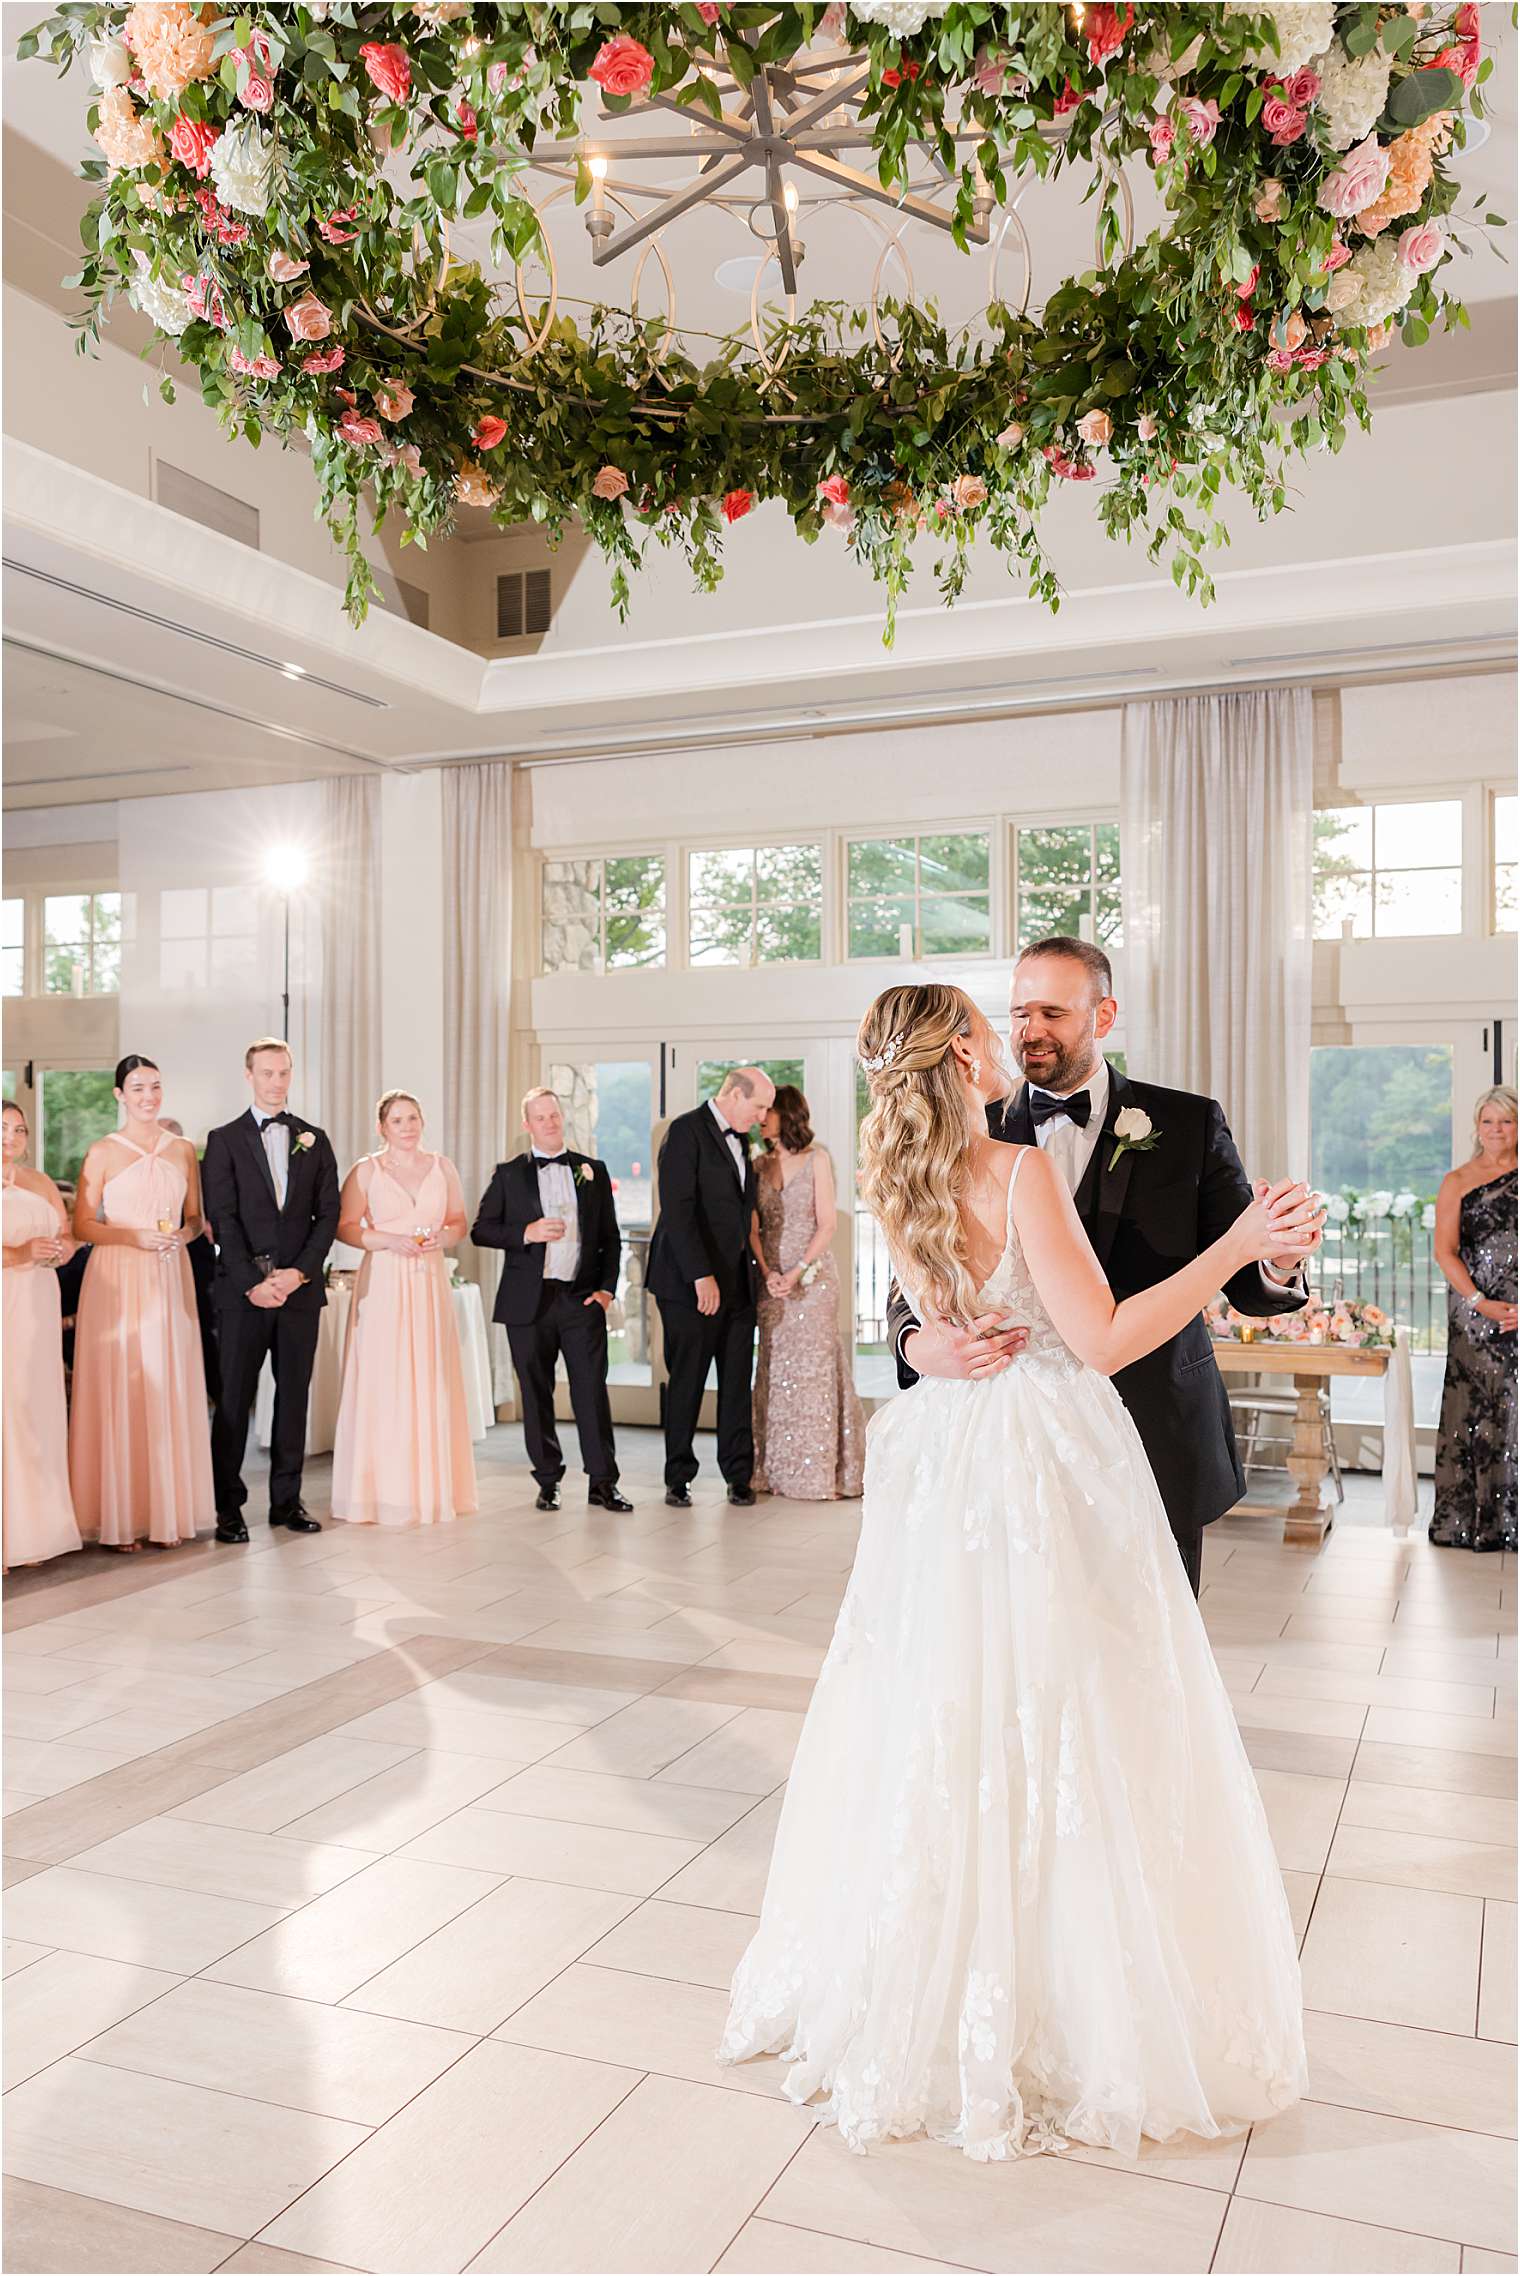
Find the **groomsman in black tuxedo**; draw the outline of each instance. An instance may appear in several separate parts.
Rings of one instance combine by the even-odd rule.
[[[1099,1045],[1118,1017],[1109,963],[1100,948],[1076,938],[1055,935],[1024,950],[1014,972],[1011,1002],[1012,1049],[1025,1082],[1010,1099],[987,1110],[990,1134],[1010,1142],[1038,1145],[1058,1163],[1115,1297],[1122,1300],[1165,1279],[1221,1236],[1252,1198],[1252,1189],[1218,1102],[1129,1078],[1104,1058]],[[1203,1528],[1238,1502],[1246,1490],[1225,1390],[1202,1318],[1113,1378],[1145,1446],[1195,1596],[1200,1586]],[[895,1286],[887,1318],[904,1390],[926,1375],[962,1377],[988,1371],[1022,1347],[1022,1331],[976,1337],[938,1324],[922,1327]],[[1237,1310],[1255,1318],[1300,1309],[1309,1296],[1301,1258],[1287,1253],[1239,1273],[1223,1291]],[[1286,1189],[1282,1205],[1306,1206],[1301,1188]]]
[[[566,1148],[562,1103],[550,1088],[530,1090],[523,1102],[523,1121],[530,1149],[497,1167],[472,1230],[474,1243],[505,1252],[493,1317],[506,1328],[521,1401],[526,1445],[538,1490],[536,1509],[557,1510],[565,1465],[554,1420],[555,1361],[563,1353],[588,1489],[588,1506],[623,1513],[634,1506],[621,1494],[608,1390],[607,1314],[618,1284],[622,1244],[607,1165]]]
[[[698,1462],[693,1443],[707,1373],[716,1360],[718,1460],[731,1504],[754,1504],[751,1385],[757,1302],[755,1261],[748,1242],[758,1189],[745,1140],[776,1094],[769,1078],[757,1067],[731,1071],[715,1098],[670,1122],[658,1162],[659,1213],[649,1251],[648,1284],[659,1304],[668,1376],[665,1396],[666,1504],[689,1508]]]
[[[248,1046],[244,1066],[253,1101],[245,1114],[209,1133],[202,1165],[202,1200],[218,1246],[215,1281],[221,1383],[211,1433],[218,1541],[246,1544],[244,1461],[250,1417],[264,1360],[273,1357],[275,1398],[270,1456],[270,1524],[304,1534],[322,1530],[301,1503],[309,1390],[325,1294],[321,1271],[338,1229],[340,1185],[333,1150],[325,1133],[287,1110],[293,1060],[284,1040],[265,1037]]]

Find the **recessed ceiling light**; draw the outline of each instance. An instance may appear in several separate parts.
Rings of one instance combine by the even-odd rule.
[[[755,280],[766,255],[740,255],[728,259],[719,264],[714,272],[715,282],[724,290],[749,298],[752,293]]]
[[[1480,148],[1490,139],[1492,129],[1490,120],[1469,114],[1465,120],[1465,140],[1462,152],[1458,154],[1459,158]]]

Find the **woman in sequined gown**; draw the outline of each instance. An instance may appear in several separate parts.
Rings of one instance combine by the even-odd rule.
[[[830,1249],[836,1224],[834,1176],[829,1156],[813,1139],[807,1100],[798,1087],[782,1084],[759,1126],[771,1149],[759,1172],[759,1203],[752,1225],[751,1244],[760,1265],[763,1293],[759,1308],[759,1356],[753,1406],[757,1489],[795,1500],[855,1499],[862,1491],[865,1417],[853,1383],[850,1353],[839,1331],[839,1279]]]
[[[1428,1535],[1434,1544],[1486,1552],[1517,1549],[1517,1176],[1517,1102],[1515,1089],[1499,1085],[1480,1095],[1475,1112],[1475,1151],[1470,1161],[1449,1174],[1438,1191],[1435,1245],[1437,1259],[1450,1285],[1448,1348],[1435,1467],[1435,1509]]]

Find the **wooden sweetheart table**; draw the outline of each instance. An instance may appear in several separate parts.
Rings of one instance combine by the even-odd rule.
[[[1415,1512],[1415,1453],[1408,1337],[1401,1333],[1400,1345],[1390,1348],[1284,1342],[1263,1335],[1249,1343],[1234,1339],[1212,1338],[1215,1361],[1225,1380],[1258,1375],[1290,1377],[1297,1393],[1292,1442],[1285,1462],[1293,1491],[1287,1502],[1248,1494],[1230,1514],[1284,1516],[1283,1541],[1288,1544],[1317,1545],[1324,1541],[1335,1519],[1326,1490],[1328,1469],[1319,1399],[1326,1380],[1338,1375],[1375,1376],[1384,1380],[1383,1472],[1389,1528],[1399,1537],[1406,1535]]]

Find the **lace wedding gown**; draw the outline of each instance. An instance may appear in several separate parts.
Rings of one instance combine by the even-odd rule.
[[[1291,2105],[1307,2088],[1296,1943],[1261,1801],[1139,1437],[1116,1391],[1065,1347],[1032,1285],[1010,1218],[1007,1243],[981,1303],[1031,1326],[1028,1353],[986,1383],[926,1379],[877,1414],[869,1427],[860,1548],[807,1717],[781,1815],[760,1926],[736,1972],[720,2060],[782,2053],[789,2097],[837,2125],[852,2148],[923,2131],[985,2161],[1085,2142],[1135,2156],[1141,2139],[1232,2134]]]

